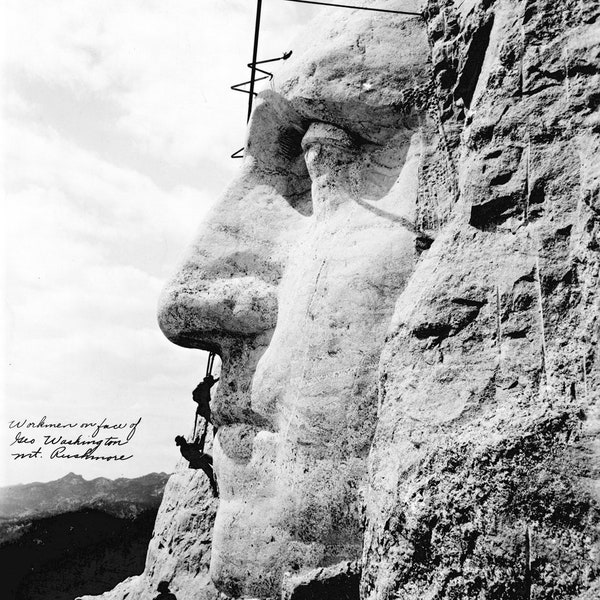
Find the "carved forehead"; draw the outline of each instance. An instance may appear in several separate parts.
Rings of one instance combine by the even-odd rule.
[[[430,80],[429,51],[424,21],[418,17],[407,17],[398,15],[339,9],[327,11],[325,17],[307,27],[305,33],[293,45],[293,54],[276,76],[274,89],[290,102],[303,118],[333,122],[358,134],[369,133],[366,137],[372,137],[374,127],[397,127],[425,98]]]

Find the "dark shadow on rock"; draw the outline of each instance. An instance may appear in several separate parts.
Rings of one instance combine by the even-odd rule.
[[[288,577],[283,586],[282,600],[320,600],[324,599],[331,600],[359,600],[360,596],[359,592],[361,571],[359,565],[355,562],[346,561],[335,565],[316,569]]]

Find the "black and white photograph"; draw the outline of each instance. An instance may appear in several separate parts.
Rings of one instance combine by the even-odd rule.
[[[589,0],[3,0],[0,4],[2,26],[2,249],[0,525],[1,598],[8,600],[598,600],[600,589],[600,2]]]

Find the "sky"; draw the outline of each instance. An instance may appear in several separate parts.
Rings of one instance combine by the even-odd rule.
[[[204,374],[205,353],[176,347],[163,337],[156,323],[157,298],[164,283],[173,271],[203,218],[242,163],[228,157],[244,144],[247,96],[230,90],[230,86],[248,78],[247,64],[251,59],[256,1],[244,0],[5,0],[2,5],[2,160],[3,214],[2,407],[0,434],[0,485],[53,480],[73,471],[86,477],[135,477],[151,472],[171,472],[179,460],[174,435],[191,433],[195,410],[190,393]],[[48,422],[85,422],[132,423],[143,417],[126,449],[134,458],[116,463],[43,458],[13,460],[15,429],[7,428],[10,420],[39,420],[45,415]],[[264,0],[259,58],[272,58],[291,48],[301,26],[324,9],[278,0]]]

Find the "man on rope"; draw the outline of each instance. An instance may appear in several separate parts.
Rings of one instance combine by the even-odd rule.
[[[160,593],[153,600],[177,600],[176,596],[170,592],[169,585],[168,581],[162,581],[158,584],[157,591]]]
[[[213,464],[212,456],[202,451],[197,442],[190,443],[182,436],[180,435],[175,437],[175,443],[180,449],[181,455],[188,461],[190,469],[202,469],[208,477],[212,492],[213,497],[218,497],[218,490],[212,464]]]
[[[205,421],[204,429],[201,440],[205,440],[209,422],[213,425],[214,429],[212,433],[216,434],[216,429],[212,420],[210,404],[211,400],[210,390],[219,380],[219,378],[214,378],[209,372],[193,391],[192,396],[197,405],[194,429],[194,439],[196,436],[196,431],[199,417],[203,418]]]

